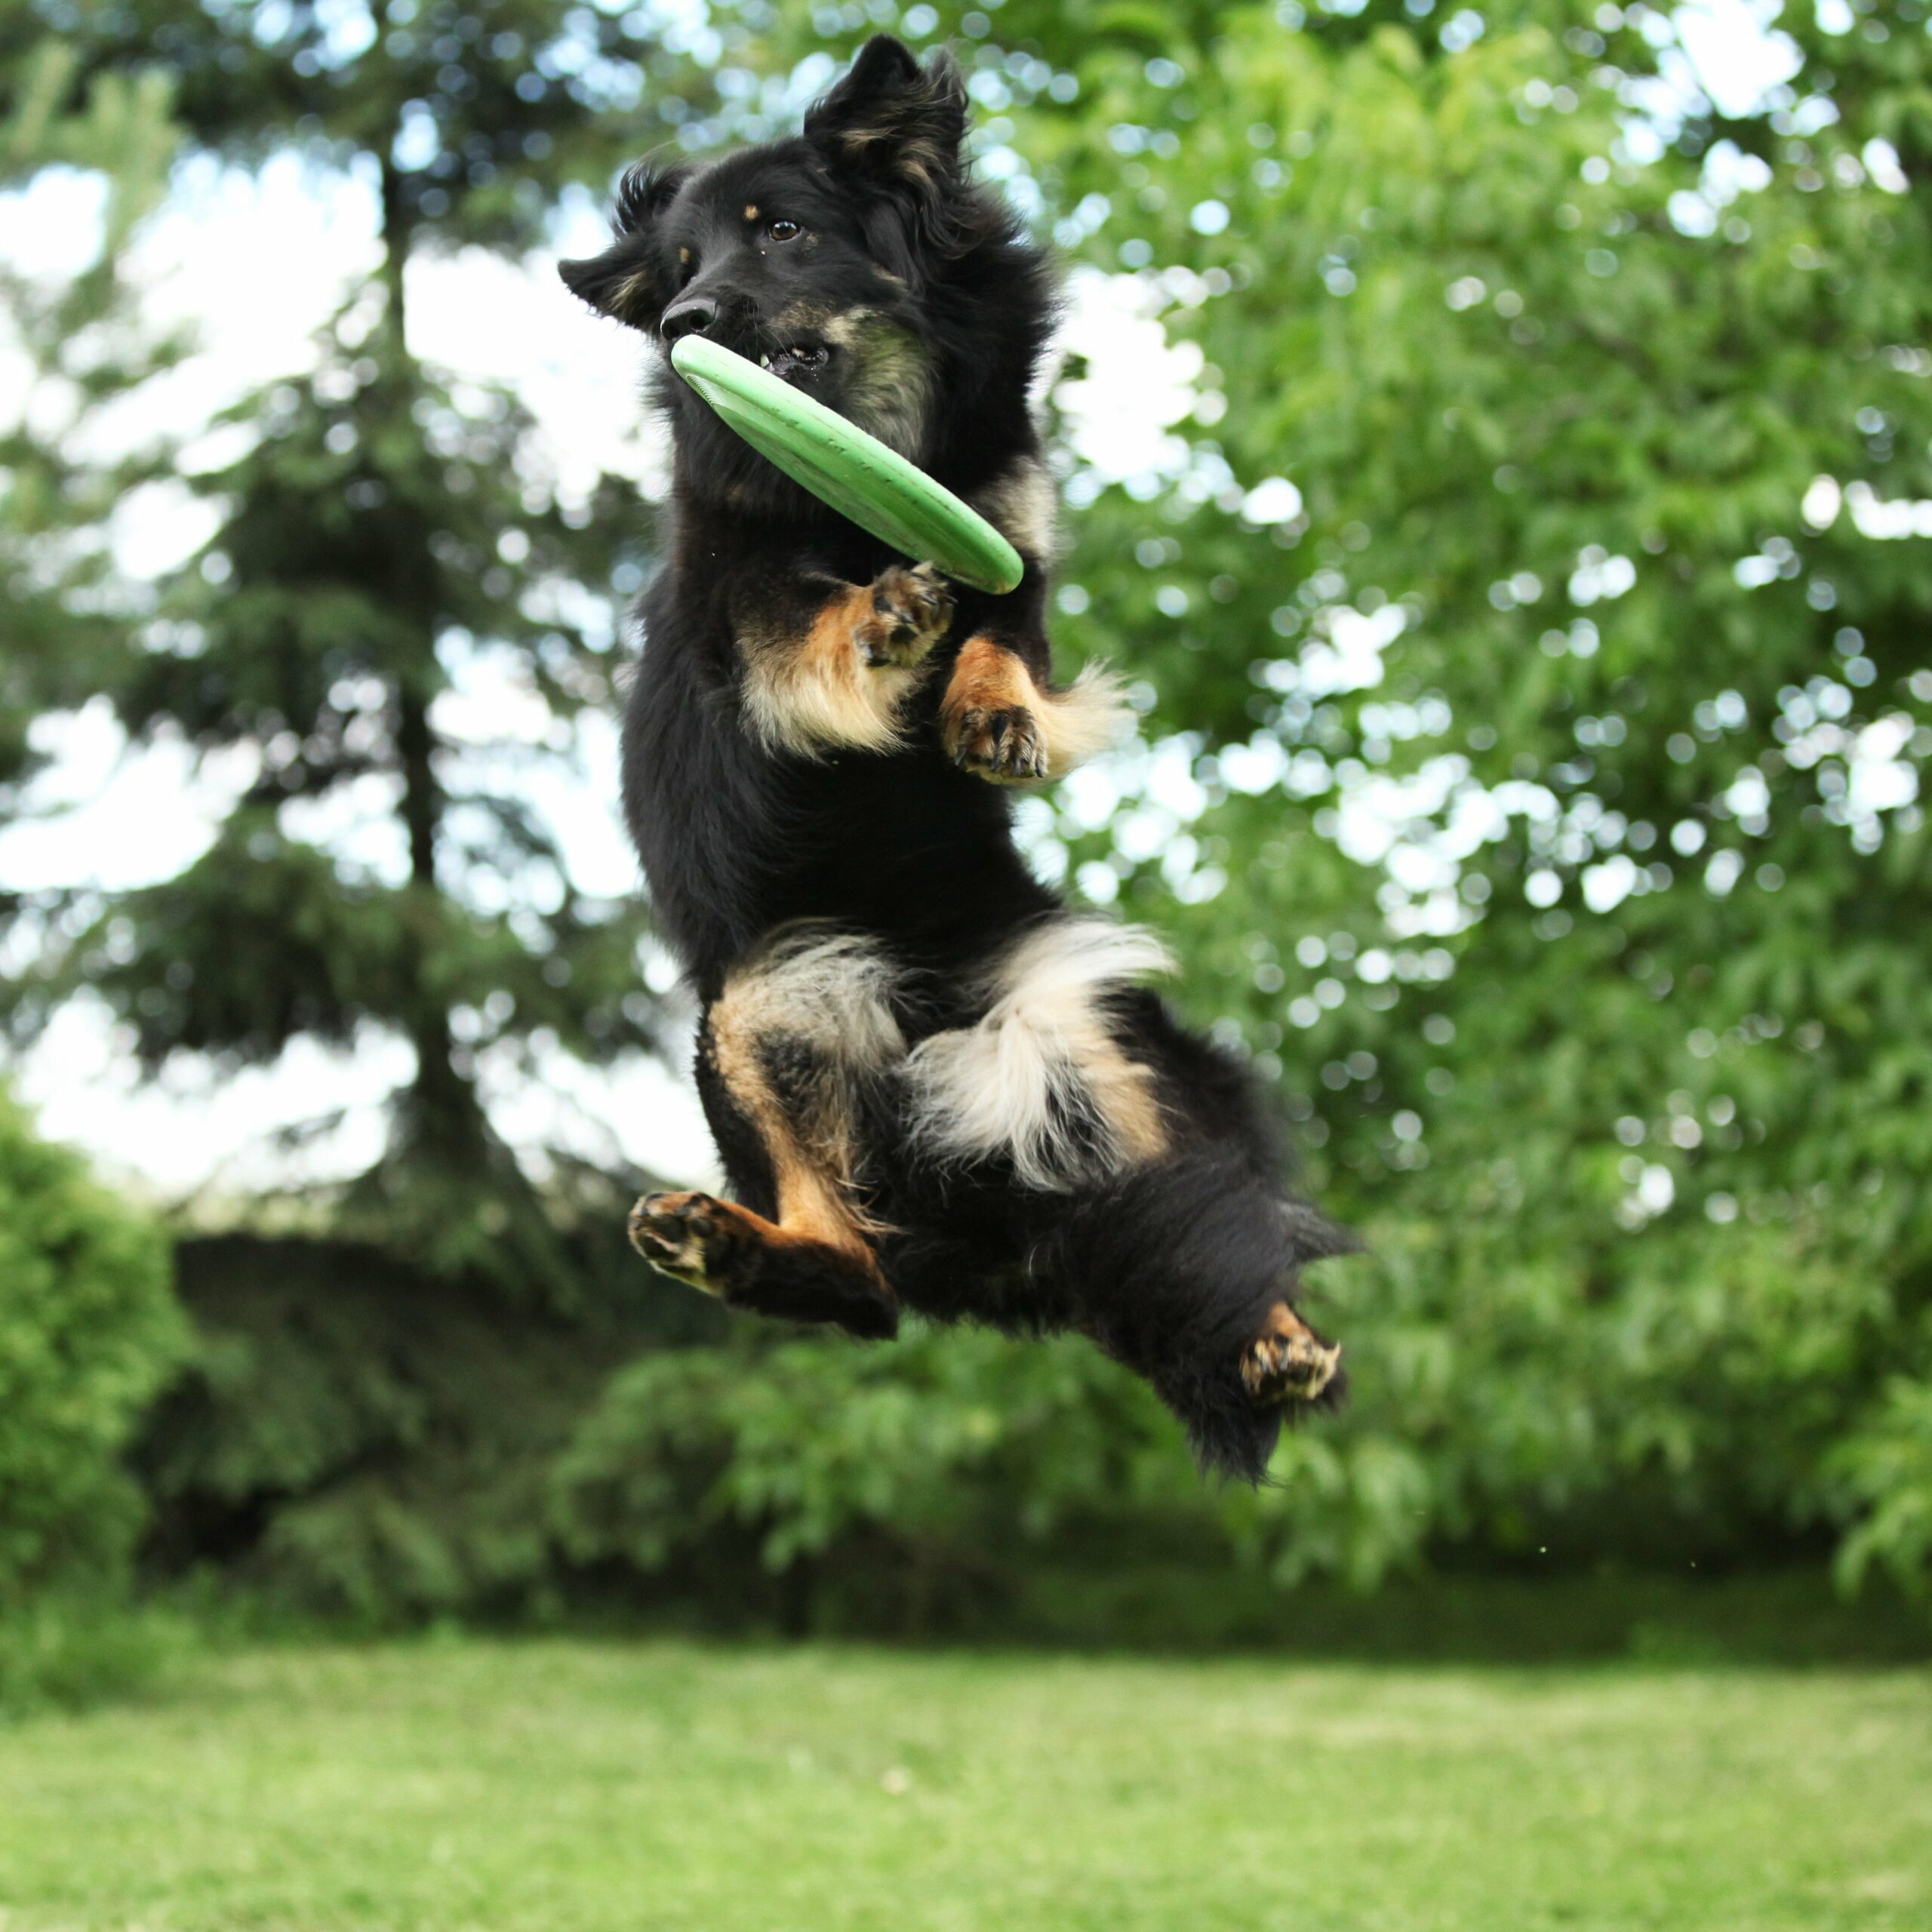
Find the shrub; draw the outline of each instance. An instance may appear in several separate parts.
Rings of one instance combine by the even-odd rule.
[[[528,1615],[555,1598],[556,1549],[546,1512],[552,1463],[614,1369],[647,1346],[717,1334],[718,1311],[700,1297],[663,1294],[627,1248],[617,1266],[587,1247],[577,1257],[583,1293],[569,1306],[477,1271],[442,1275],[372,1246],[347,1240],[235,1232],[183,1240],[177,1251],[178,1292],[195,1324],[192,1361],[149,1417],[137,1451],[156,1513],[149,1553],[157,1574],[173,1577],[211,1566],[275,1611],[382,1626],[442,1615]],[[614,1244],[622,1247],[621,1217],[612,1214]]]
[[[1137,1543],[1208,1515],[1177,1431],[1144,1388],[1078,1339],[1017,1343],[992,1334],[914,1329],[896,1346],[879,1348],[746,1328],[727,1346],[647,1356],[617,1376],[557,1465],[554,1506],[560,1537],[571,1558],[660,1578],[674,1592],[803,1623],[895,1630],[950,1624],[1011,1591],[1026,1568],[1132,1509]]]
[[[44,1592],[30,1601],[0,1606],[0,1712],[13,1716],[51,1706],[71,1709],[150,1689],[158,1678],[195,1654],[204,1635],[191,1617],[173,1606],[130,1604],[97,1589]]]
[[[112,1586],[121,1580],[143,1519],[141,1496],[122,1465],[122,1452],[147,1403],[174,1365],[185,1344],[185,1327],[171,1291],[169,1246],[160,1229],[95,1180],[80,1155],[37,1137],[23,1110],[0,1092],[0,1611],[16,1608],[45,1589]]]
[[[1893,1376],[1869,1416],[1832,1457],[1831,1471],[1844,1484],[1856,1512],[1856,1521],[1838,1552],[1838,1572],[1842,1583],[1857,1589],[1875,1567],[1888,1573],[1904,1590],[1921,1598],[1932,1593],[1932,1377],[1921,1374]]]

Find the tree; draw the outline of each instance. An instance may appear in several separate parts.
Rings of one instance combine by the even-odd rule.
[[[1361,1561],[1433,1531],[1525,1547],[1607,1534],[1746,1549],[1852,1513],[1826,1457],[1875,1419],[1885,1370],[1925,1375],[1932,1222],[1913,1122],[1924,1109],[1927,1018],[1914,967],[1927,873],[1917,772],[1931,745],[1925,563],[1914,546],[1873,540],[1929,493],[1924,106],[1931,70],[1918,7],[1874,9],[1790,48],[1788,81],[1724,115],[1661,14],[1527,5],[1418,24],[1237,8],[1146,38],[1076,45],[1032,11],[1000,16],[1079,78],[1075,106],[1038,103],[1015,142],[1055,169],[1060,206],[1109,198],[1089,251],[1133,268],[1203,360],[1184,463],[1095,504],[1072,570],[1091,604],[1075,632],[1144,669],[1159,695],[1155,728],[1189,732],[1204,806],[1184,831],[1150,800],[1098,844],[1075,821],[1069,844],[1103,859],[1125,899],[1190,934],[1201,999],[1281,1073],[1324,1195],[1374,1229],[1381,1266],[1337,1275],[1337,1324],[1355,1334],[1358,1406],[1343,1431],[1294,1441],[1278,1508],[1308,1531],[1311,1494],[1344,1498]]]
[[[0,429],[0,572],[9,604],[6,649],[0,669],[0,810],[14,803],[38,762],[26,729],[42,709],[77,701],[113,648],[124,622],[111,579],[103,525],[118,491],[142,470],[141,460],[88,461],[72,450],[72,432],[163,365],[170,350],[137,328],[121,267],[129,232],[152,205],[177,138],[162,77],[104,77],[77,93],[72,50],[48,36],[0,48],[0,189],[20,190],[54,168],[97,171],[105,187],[100,246],[83,272],[51,289],[17,272],[0,276],[11,352],[26,361],[39,405]],[[42,1592],[121,1584],[143,1520],[142,1500],[121,1460],[145,1406],[180,1357],[186,1334],[169,1288],[168,1245],[159,1229],[94,1180],[77,1155],[39,1140],[24,1111],[0,1088],[0,1619]]]
[[[343,1196],[339,1224],[444,1269],[476,1267],[564,1292],[577,1263],[556,1248],[553,1209],[494,1133],[476,1089],[478,1057],[568,1054],[598,1063],[654,1045],[654,1005],[638,971],[641,910],[580,891],[514,772],[566,754],[574,712],[607,700],[617,644],[610,588],[623,552],[646,536],[628,504],[561,506],[530,457],[526,417],[510,395],[451,382],[411,355],[404,299],[412,256],[469,244],[518,251],[540,241],[562,184],[605,179],[623,153],[645,74],[675,57],[640,35],[638,18],[510,0],[461,8],[395,1],[378,14],[309,5],[266,11],[140,0],[67,20],[70,89],[161,65],[193,141],[245,161],[292,146],[377,181],[384,254],[369,286],[352,291],[318,346],[316,366],[235,406],[249,447],[225,469],[187,479],[222,515],[208,546],[159,589],[157,605],[100,681],[134,740],[177,734],[198,753],[253,754],[256,769],[206,853],[176,878],[106,903],[42,955],[12,1001],[17,1028],[30,1033],[60,1000],[86,986],[133,1027],[144,1067],[190,1052],[226,1066],[272,1063],[300,1036],[345,1044],[369,1027],[402,1035],[414,1056],[383,1158]],[[448,718],[458,688],[483,679],[523,712],[517,739],[461,743]],[[378,797],[390,851],[356,862],[313,827]]]
[[[160,1507],[152,1555],[168,1568],[211,1558],[303,1604],[391,1617],[539,1592],[549,1557],[540,1506],[546,1461],[610,1367],[648,1344],[706,1333],[709,1309],[654,1293],[622,1237],[623,1164],[556,1149],[525,1166],[496,1134],[478,1090],[478,1066],[612,1060],[656,1044],[657,1008],[639,971],[643,912],[581,891],[529,795],[544,769],[570,757],[575,712],[605,701],[620,650],[612,591],[650,535],[630,497],[564,505],[531,460],[528,419],[513,396],[426,368],[410,350],[405,299],[412,260],[472,244],[515,253],[540,242],[565,184],[603,182],[640,136],[629,116],[648,66],[678,57],[612,14],[534,4],[255,9],[162,0],[75,11],[48,1],[0,23],[3,110],[75,118],[86,103],[168,91],[192,144],[244,164],[290,149],[372,181],[385,252],[321,334],[312,367],[235,405],[223,467],[183,478],[217,511],[215,535],[178,573],[90,607],[73,573],[45,578],[46,676],[17,691],[20,717],[102,691],[135,743],[171,740],[248,775],[204,854],[177,876],[127,895],[47,893],[24,898],[3,1002],[17,1038],[29,1038],[63,1000],[85,991],[118,1017],[149,1071],[186,1054],[223,1069],[272,1063],[297,1038],[343,1045],[384,1033],[414,1050],[380,1158],[299,1220],[300,1241],[246,1230],[180,1244],[179,1290],[196,1324],[192,1358],[146,1428],[138,1463]],[[63,48],[32,94],[17,76],[47,33]],[[360,812],[359,844],[337,835]]]
[[[932,36],[964,34],[989,158],[1086,263],[1135,279],[1140,305],[1196,353],[1194,406],[1161,466],[1116,485],[1067,458],[1074,547],[1064,569],[1063,648],[1105,654],[1145,678],[1154,753],[1079,785],[1035,828],[1040,862],[1171,930],[1197,1013],[1245,1042],[1295,1121],[1317,1195],[1371,1235],[1371,1260],[1330,1265],[1324,1287],[1355,1367],[1352,1412],[1285,1441],[1276,1491],[1223,1503],[1226,1522],[1291,1577],[1315,1566],[1368,1577],[1429,1546],[1749,1554],[1850,1528],[1847,1563],[1924,1571],[1923,1391],[1932,1369],[1932,1212],[1920,1134],[1932,1020],[1918,992],[1927,863],[1918,774],[1932,741],[1923,546],[1883,540],[1919,528],[1928,478],[1926,134],[1932,63],[1918,5],[1829,10],[1766,49],[1786,78],[1734,101],[1717,52],[1650,8],[1246,6],[1141,11],[1010,2],[994,15],[916,10]]]

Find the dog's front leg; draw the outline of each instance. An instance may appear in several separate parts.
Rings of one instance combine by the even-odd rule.
[[[1051,560],[1054,552],[1057,492],[1050,473],[1037,451],[1021,458],[973,497],[974,503],[1012,542],[1024,565],[1020,583],[1004,595],[971,592],[961,596],[957,628],[963,641],[952,668],[940,710],[943,748],[958,765],[992,783],[1023,783],[1056,777],[1127,736],[1133,719],[1119,682],[1101,666],[1091,663],[1069,688],[1054,686],[1046,615]]]
[[[926,660],[952,622],[953,604],[949,589],[930,565],[888,567],[869,584],[858,585],[811,569],[780,573],[734,601],[733,617],[745,714],[753,731],[770,746],[815,758],[841,749],[888,752],[901,744],[906,703],[924,678]]]
[[[954,661],[940,706],[941,743],[956,764],[993,783],[1023,783],[1056,777],[1125,737],[1133,719],[1118,680],[1098,663],[1090,664],[1069,687],[1057,689],[1051,682],[1039,574],[1029,562],[1027,578],[1008,599],[978,598],[961,613],[965,637]]]

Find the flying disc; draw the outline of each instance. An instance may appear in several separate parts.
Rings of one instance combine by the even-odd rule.
[[[914,560],[933,563],[945,574],[979,589],[1002,594],[1015,588],[1023,576],[1023,562],[1011,542],[967,503],[881,441],[758,365],[701,337],[687,334],[671,346],[672,366],[730,427],[779,469],[853,522]]]

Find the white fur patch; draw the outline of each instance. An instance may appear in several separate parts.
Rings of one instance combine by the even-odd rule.
[[[865,1068],[881,1068],[904,1058],[906,1044],[888,1001],[896,970],[884,952],[867,937],[807,925],[794,930],[728,980],[712,1012],[712,1029],[755,1040],[781,1037],[806,1041],[835,1061]]]
[[[813,640],[813,645],[789,654],[780,648],[750,654],[742,688],[748,720],[759,737],[770,747],[817,759],[832,749],[848,749],[883,753],[897,749],[904,740],[901,709],[924,678],[924,668],[865,665],[850,641]]]
[[[1048,752],[1048,776],[1057,777],[1090,758],[1121,743],[1132,731],[1135,718],[1119,676],[1098,661],[1088,663],[1066,690],[1042,694],[1037,714]]]
[[[1063,1191],[1161,1152],[1166,1137],[1149,1069],[1126,1056],[1109,1028],[1103,1006],[1109,992],[1174,967],[1165,947],[1152,933],[1093,917],[1062,916],[1032,929],[1008,950],[988,977],[991,1005],[977,1026],[934,1034],[916,1046],[906,1063],[913,1137],[931,1157],[957,1164],[1002,1154],[1011,1159],[1022,1183],[1045,1191]]]
[[[1054,483],[1044,463],[1035,457],[1023,459],[975,497],[975,506],[1020,549],[1038,561],[1050,559],[1054,549],[1058,499]]]

